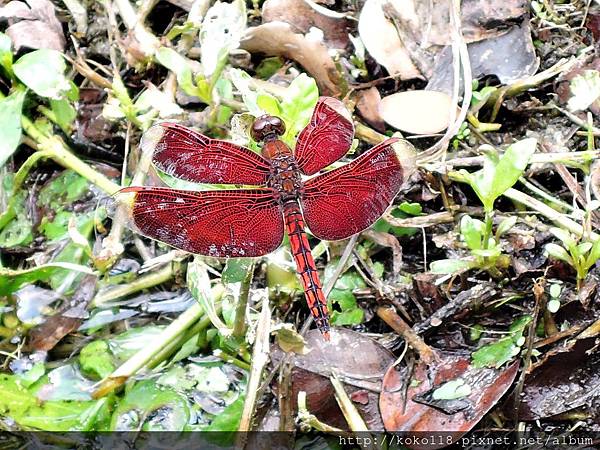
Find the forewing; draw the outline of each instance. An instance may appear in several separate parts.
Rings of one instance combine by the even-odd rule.
[[[308,175],[314,174],[341,158],[347,153],[351,146],[354,134],[354,128],[351,116],[343,104],[339,100],[329,97],[321,97],[317,103],[309,123],[299,134],[295,150],[295,157],[302,172]]]
[[[122,190],[117,194],[118,203],[127,206],[133,228],[142,234],[188,252],[215,257],[254,257],[266,254],[276,249],[282,242],[284,229],[282,213],[270,189],[195,191],[178,190],[167,188],[145,187],[130,187]]]
[[[244,147],[228,142],[209,138],[189,128],[173,123],[160,123],[149,129],[144,135],[142,141],[143,152],[153,152],[152,161],[162,171],[174,177],[193,182],[219,184],[262,185],[266,184],[269,174],[269,164],[267,160],[258,154]]]
[[[304,193],[301,203],[305,221],[312,234],[323,240],[339,240],[360,232],[372,225],[387,209],[405,181],[415,169],[414,152],[411,145],[405,141],[393,138],[378,145],[362,155],[353,162],[327,173],[317,176],[307,181],[304,186]]]

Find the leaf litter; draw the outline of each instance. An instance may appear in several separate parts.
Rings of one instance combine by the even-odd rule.
[[[598,67],[594,54],[600,13],[592,2],[462,2],[460,23],[446,2],[395,2],[368,0],[361,4],[283,0],[254,3],[152,2],[143,5],[117,2],[108,10],[102,3],[11,1],[0,7],[0,168],[0,328],[2,361],[0,406],[3,428],[63,431],[155,430],[235,431],[244,423],[271,430],[298,430],[298,444],[313,430],[368,430],[452,432],[455,439],[494,427],[510,431],[516,422],[528,433],[595,429],[597,394],[598,233],[597,159]],[[420,169],[387,214],[370,230],[347,243],[314,241],[314,256],[328,286],[333,327],[331,344],[301,326],[306,318],[288,245],[256,262],[194,258],[132,233],[116,215],[107,220],[102,207],[123,183],[191,187],[149,168],[139,145],[141,134],[157,120],[174,120],[196,127],[211,137],[234,140],[257,151],[243,124],[264,113],[282,116],[289,129],[282,139],[293,147],[296,135],[308,121],[319,95],[338,96],[353,113],[357,140],[345,160],[352,160],[367,147],[401,131],[420,151]],[[250,381],[259,389],[247,396]]]

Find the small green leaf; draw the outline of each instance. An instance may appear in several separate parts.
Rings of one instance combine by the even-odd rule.
[[[589,254],[587,257],[585,265],[586,268],[589,268],[595,264],[600,258],[600,239],[599,239],[594,242]]]
[[[219,331],[222,336],[226,337],[231,335],[231,331],[218,315],[216,309],[214,298],[212,294],[210,281],[206,268],[197,256],[192,262],[188,264],[187,275],[187,279],[188,287],[194,298],[198,301],[213,324]]]
[[[56,99],[62,98],[71,88],[71,84],[64,74],[66,68],[66,64],[63,56],[59,51],[48,49],[41,49],[30,52],[24,55],[15,62],[13,66],[14,73],[24,84],[35,92],[38,96]]]
[[[466,397],[470,395],[472,391],[470,385],[465,384],[465,381],[461,378],[449,381],[443,384],[438,388],[433,391],[432,396],[433,400],[453,400]]]
[[[229,258],[226,262],[222,274],[222,282],[226,284],[242,282],[249,276],[249,272],[253,270],[254,266],[254,261],[249,258]]]
[[[410,215],[411,216],[418,216],[422,214],[422,206],[418,203],[413,203],[404,201],[399,206],[398,204],[398,209],[406,214]]]
[[[0,66],[4,68],[9,76],[12,76],[13,71],[12,68],[13,57],[12,48],[12,42],[9,36],[5,34],[0,32]]]
[[[472,354],[473,366],[478,368],[485,367],[493,367],[498,368],[518,354],[522,345],[525,342],[522,335],[525,328],[531,320],[531,316],[523,316],[516,319],[509,328],[509,335],[495,342],[482,347]]]
[[[555,298],[553,298],[548,301],[547,306],[548,311],[552,313],[556,313],[560,308],[560,301]]]
[[[268,79],[278,71],[284,64],[284,60],[280,57],[273,57],[263,58],[255,70],[258,77],[264,80]]]
[[[286,90],[286,94],[281,106],[281,116],[284,120],[286,124],[286,132],[282,138],[289,145],[293,145],[293,140],[300,130],[301,130],[307,125],[309,121],[319,96],[318,89],[315,80],[303,73],[295,78]]]
[[[475,267],[476,262],[468,259],[444,259],[435,261],[430,264],[430,271],[435,274],[452,274],[465,271]]]
[[[590,242],[584,242],[577,245],[577,253],[582,256],[584,256],[593,248],[593,244]]]
[[[155,55],[158,62],[165,67],[175,73],[180,88],[187,94],[199,98],[206,103],[209,103],[210,98],[207,94],[208,84],[207,82],[204,90],[194,84],[192,69],[188,60],[179,54],[173,49],[165,47],[160,47]]]
[[[499,237],[506,233],[508,231],[515,225],[517,221],[517,217],[516,216],[512,216],[504,219],[499,225],[497,229],[496,236]]]
[[[0,128],[0,167],[2,167],[11,156],[17,148],[20,142],[22,133],[21,124],[21,115],[22,107],[25,96],[25,90],[18,90],[0,101],[0,122],[2,125]]]
[[[554,283],[550,285],[550,296],[554,298],[559,298],[561,293],[562,289],[561,285],[557,284],[558,283]]]
[[[65,99],[50,99],[50,103],[52,111],[54,114],[56,121],[59,126],[65,133],[65,134],[70,135],[72,131],[72,126],[75,119],[76,119],[77,113],[75,109],[72,105],[69,100]]]
[[[225,410],[215,417],[211,424],[204,429],[204,431],[211,431],[230,432],[238,429],[242,414],[244,403],[244,396],[240,396],[235,401],[225,408]],[[220,433],[215,433],[215,436],[225,437],[227,436]],[[230,436],[233,437],[233,432]]]
[[[567,251],[562,247],[556,244],[550,243],[545,246],[545,252],[550,256],[556,259],[561,260],[573,266],[573,261],[571,257]]]
[[[466,215],[462,217],[460,224],[460,228],[461,234],[468,248],[472,250],[481,249],[482,245],[482,237],[481,226],[474,221],[470,216]]]

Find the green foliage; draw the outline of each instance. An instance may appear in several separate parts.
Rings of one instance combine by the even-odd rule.
[[[453,400],[466,397],[471,394],[471,387],[465,383],[465,382],[462,378],[458,378],[447,382],[441,385],[440,387],[433,391],[432,396],[433,400]]]
[[[353,271],[348,271],[339,277],[328,297],[328,306],[331,316],[331,324],[336,326],[361,324],[364,319],[364,312],[358,305],[352,290],[365,288],[366,284],[360,275]],[[338,264],[332,262],[326,267],[325,274],[325,279],[329,279]]]
[[[79,358],[79,364],[83,373],[90,378],[97,380],[103,379],[112,373],[116,368],[113,362],[113,356],[106,341],[98,340],[89,343],[80,351]]]
[[[491,236],[491,222],[489,226],[484,222],[466,215],[462,217],[460,224],[460,234],[462,239],[470,253],[470,257],[466,258],[456,259],[440,260],[432,262],[430,270],[434,273],[455,273],[460,272],[474,268],[478,268],[495,273],[500,268],[506,268],[509,263],[509,257],[502,254],[502,247],[500,243],[500,237],[516,224],[516,217],[509,217],[503,220],[497,228],[495,236]]]
[[[25,90],[17,90],[10,95],[0,100],[0,122],[2,125],[0,128],[0,167],[4,165],[6,161],[10,158],[19,145],[21,137],[21,112],[25,95]]]
[[[515,184],[525,169],[531,156],[535,152],[537,141],[532,138],[528,138],[510,145],[503,155],[499,157],[495,150],[491,149],[485,154],[484,168],[474,173],[470,173],[463,169],[458,172],[458,181],[464,182],[470,185],[482,203],[485,211],[489,213],[493,211],[494,201]]]
[[[411,236],[419,232],[418,228],[401,227],[392,225],[382,217],[371,228],[376,231],[390,233],[398,237],[405,236]],[[394,207],[390,210],[390,214],[395,218],[403,219],[422,215],[422,206],[418,203],[411,203],[406,201]]]
[[[281,139],[293,148],[295,144],[295,136],[308,124],[319,95],[315,80],[303,74],[295,78],[286,89],[281,101],[275,97],[262,91],[256,91],[252,85],[252,78],[245,71],[235,69],[230,72],[231,81],[240,92],[245,105],[250,113],[256,117],[266,114],[272,115],[282,118],[286,126],[286,132]]]
[[[24,55],[15,62],[12,67],[17,78],[25,85],[41,97],[56,99],[64,98],[66,94],[71,88],[71,84],[65,76],[66,64],[63,56],[59,51],[48,49],[41,49],[30,52]]]
[[[210,319],[212,324],[217,328],[222,336],[230,336],[232,331],[221,319],[218,314],[214,295],[212,294],[210,280],[205,266],[200,257],[196,257],[193,261],[188,264],[187,277],[187,281],[188,287],[193,296],[200,304]]]
[[[105,398],[93,401],[77,401],[53,400],[42,402],[28,389],[17,376],[0,374],[0,416],[9,417],[22,427],[29,427],[40,430],[49,431],[91,431],[99,428],[108,413],[109,400]]]
[[[12,65],[13,62],[12,43],[11,39],[5,34],[0,32],[0,65],[4,70],[7,75],[12,78],[13,74]]]
[[[600,259],[600,238],[594,241],[576,237],[561,228],[554,227],[549,230],[561,243],[561,245],[551,243],[546,245],[545,250],[546,254],[556,259],[561,260],[568,264],[575,269],[577,276],[577,283],[578,289],[586,277],[590,268]]]
[[[509,328],[507,336],[500,339],[495,342],[482,347],[472,354],[473,366],[478,368],[485,367],[493,367],[498,368],[519,354],[522,346],[525,342],[523,335],[525,328],[531,321],[531,316],[526,315],[519,318],[514,321]]]
[[[190,409],[187,399],[175,391],[171,389],[158,386],[153,380],[144,380],[137,383],[125,396],[119,403],[112,415],[110,429],[114,431],[180,431],[184,429],[190,417]]]
[[[92,270],[86,266],[65,262],[54,262],[45,264],[32,268],[19,270],[15,270],[4,268],[0,268],[0,295],[7,295],[17,290],[24,285],[33,283],[42,280],[46,280],[58,273],[78,272],[86,274],[93,274]]]

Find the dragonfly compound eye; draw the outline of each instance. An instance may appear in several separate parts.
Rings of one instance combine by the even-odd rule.
[[[273,116],[265,115],[256,119],[251,128],[251,136],[255,141],[260,142],[269,138],[281,136],[285,131],[285,126],[283,122],[280,118]]]

